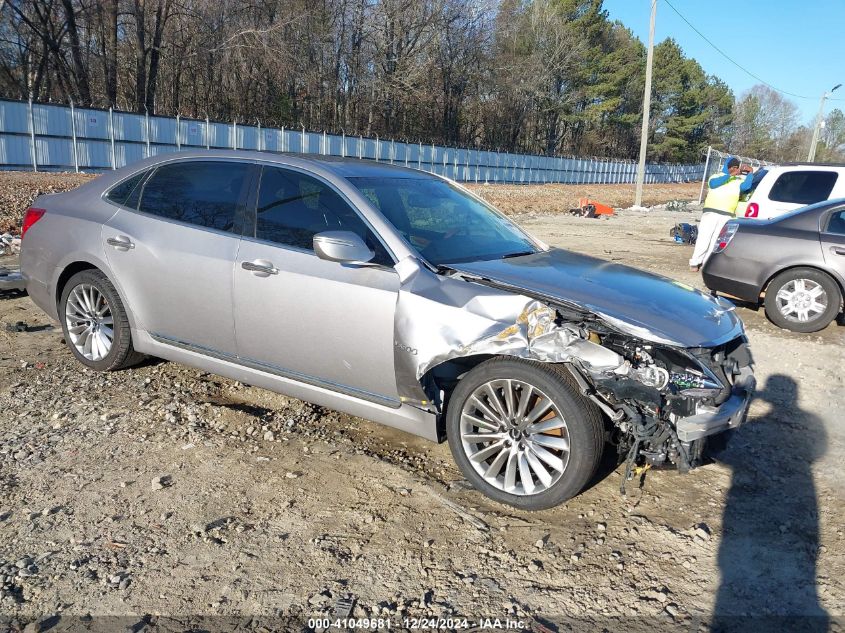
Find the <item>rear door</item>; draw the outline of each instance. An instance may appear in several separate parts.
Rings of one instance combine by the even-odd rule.
[[[759,219],[767,219],[774,218],[806,205],[828,200],[837,183],[840,174],[834,169],[816,169],[809,168],[785,171],[779,175],[773,182],[765,200],[760,203]]]
[[[232,285],[233,269],[239,246],[243,219],[243,204],[256,170],[252,164],[240,161],[183,160],[165,163],[155,168],[136,194],[132,195],[104,227],[102,234],[109,263],[140,327],[161,341],[231,356],[235,355]]]
[[[262,370],[390,406],[399,406],[393,362],[394,318],[399,282],[392,258],[352,205],[326,182],[300,171],[265,165],[261,175],[251,232],[243,238],[234,273],[235,326],[240,362]],[[346,230],[358,233],[377,254],[371,265],[357,266],[322,260],[313,251],[313,235],[327,230]]]
[[[828,217],[822,220],[822,229],[820,237],[825,261],[832,269],[837,271],[841,280],[845,280],[845,208],[840,208],[830,213]]]

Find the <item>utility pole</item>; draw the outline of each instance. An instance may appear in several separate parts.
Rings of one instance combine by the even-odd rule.
[[[835,91],[842,86],[842,84],[838,84],[829,91],[824,93],[821,98],[819,110],[817,116],[812,139],[807,161],[812,163],[815,159],[815,156],[823,122],[824,106],[825,100]]]
[[[637,173],[635,201],[635,206],[641,206],[644,178],[649,124],[652,77],[653,53],[657,0],[651,0],[651,10],[649,34],[649,41],[647,53],[645,85],[643,104],[643,116],[639,157]]]

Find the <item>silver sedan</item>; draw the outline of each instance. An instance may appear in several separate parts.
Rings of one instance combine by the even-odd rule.
[[[448,440],[457,465],[474,486],[494,499],[525,509],[551,508],[581,491],[594,474],[604,451],[610,444],[625,464],[626,479],[639,467],[672,463],[684,472],[699,463],[707,438],[742,423],[754,386],[752,363],[742,325],[730,305],[665,278],[544,245],[460,185],[436,175],[368,161],[230,151],[205,151],[159,156],[101,176],[71,192],[40,196],[24,218],[21,267],[32,301],[61,323],[69,349],[83,366],[104,371],[123,369],[151,354],[402,429],[435,441]]]

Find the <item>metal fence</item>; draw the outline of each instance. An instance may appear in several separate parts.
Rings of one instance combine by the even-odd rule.
[[[0,100],[0,168],[52,171],[99,171],[118,168],[144,158],[184,149],[207,148],[245,149],[272,152],[296,152],[361,158],[395,164],[432,172],[465,182],[520,183],[634,183],[637,165],[631,161],[593,158],[553,157],[451,147],[350,135],[308,131],[303,128],[276,128],[184,118],[147,115],[127,112],[7,100]],[[647,164],[646,183],[657,183],[698,181],[705,173],[705,165]]]
[[[731,157],[735,157],[741,161],[741,163],[750,165],[756,169],[760,167],[773,164],[768,161],[736,155],[719,151],[712,148],[708,147],[706,158],[702,171],[700,193],[698,203],[703,201],[706,189],[706,184],[710,177],[723,170],[725,160]]]

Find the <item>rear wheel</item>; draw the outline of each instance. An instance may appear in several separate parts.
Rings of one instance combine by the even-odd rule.
[[[546,364],[503,358],[482,363],[463,377],[450,398],[446,422],[450,448],[458,466],[473,486],[494,500],[527,510],[540,510],[555,506],[578,494],[594,474],[601,458],[604,442],[603,420],[597,407],[578,393],[565,369]]]
[[[126,313],[116,289],[106,276],[98,270],[86,270],[72,276],[64,286],[59,305],[59,312],[65,339],[74,356],[83,364],[97,371],[111,371],[125,368],[140,362],[145,356],[135,351],[132,345],[130,327]]]
[[[824,272],[810,268],[795,268],[782,272],[774,278],[767,288],[764,303],[766,315],[775,324],[782,328],[797,332],[808,333],[824,329],[836,316],[840,312],[841,294],[835,281]]]

